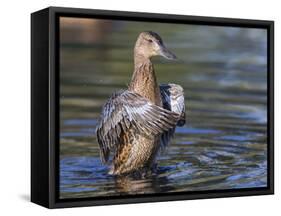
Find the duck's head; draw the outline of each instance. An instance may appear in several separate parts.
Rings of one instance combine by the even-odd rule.
[[[167,59],[175,60],[176,56],[170,51],[166,48],[161,37],[156,33],[151,31],[141,32],[137,39],[134,51],[136,56],[141,56],[149,59],[154,56],[162,56],[166,58]]]

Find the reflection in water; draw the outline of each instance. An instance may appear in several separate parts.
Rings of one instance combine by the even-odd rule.
[[[60,75],[61,79],[60,146],[60,198],[70,198],[104,196],[117,196],[121,194],[134,194],[208,190],[253,187],[265,187],[267,183],[267,122],[266,31],[256,29],[165,24],[158,23],[121,22],[110,25],[123,28],[117,28],[99,41],[87,46],[81,43],[65,41],[61,47],[61,60]],[[159,83],[177,83],[184,87],[187,115],[187,124],[181,128],[177,128],[175,136],[170,145],[159,157],[157,173],[149,177],[136,179],[131,177],[114,177],[107,174],[109,168],[100,162],[98,146],[95,135],[95,129],[102,105],[113,92],[119,89],[126,88],[132,73],[133,67],[132,51],[137,34],[145,30],[152,30],[160,34],[180,61],[171,63],[157,58],[153,59]]]
[[[160,177],[155,174],[153,175],[141,178],[140,177],[124,176],[116,176],[115,179],[115,183],[116,191],[121,194],[145,194],[158,193],[173,190],[174,188],[167,183],[169,183],[167,177],[164,176]]]

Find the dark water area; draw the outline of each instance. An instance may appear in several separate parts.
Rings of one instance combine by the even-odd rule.
[[[212,190],[263,187],[267,187],[267,98],[266,31],[257,29],[164,24],[128,22],[112,23],[111,33],[105,35],[103,39],[91,44],[81,44],[61,43],[61,64],[60,71],[61,85],[60,92],[60,198],[71,198],[120,195],[125,194],[133,194]],[[166,150],[160,154],[157,161],[158,169],[156,173],[143,179],[134,179],[127,177],[114,177],[107,174],[109,167],[100,162],[98,145],[95,135],[95,129],[102,106],[114,91],[125,89],[130,81],[133,69],[133,48],[137,35],[143,30],[152,30],[159,33],[162,37],[166,46],[176,54],[179,60],[174,62],[155,57],[153,61],[159,83],[174,83],[179,84],[184,88],[187,114],[187,121],[184,127],[177,128],[174,138]]]

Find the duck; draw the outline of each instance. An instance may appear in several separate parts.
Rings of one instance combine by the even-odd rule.
[[[139,34],[136,41],[134,49],[134,69],[130,83],[126,90],[120,90],[113,93],[103,106],[98,125],[96,128],[96,135],[100,151],[101,160],[103,164],[112,163],[108,174],[117,176],[128,175],[135,173],[139,173],[143,176],[153,172],[157,169],[157,157],[161,149],[165,149],[168,145],[175,132],[175,127],[185,125],[185,107],[184,92],[183,88],[179,85],[171,83],[158,85],[156,75],[152,61],[152,57],[160,56],[170,60],[177,60],[176,55],[166,48],[163,41],[159,35],[152,31],[144,31]],[[113,155],[110,161],[111,152]]]

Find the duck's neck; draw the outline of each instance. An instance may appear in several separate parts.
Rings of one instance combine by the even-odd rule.
[[[135,54],[134,59],[134,67],[135,65],[134,71],[131,82],[129,86],[129,90],[135,92],[148,99],[152,102],[159,106],[162,104],[161,101],[160,89],[159,88],[154,70],[153,65],[150,59],[142,56],[142,55]]]

